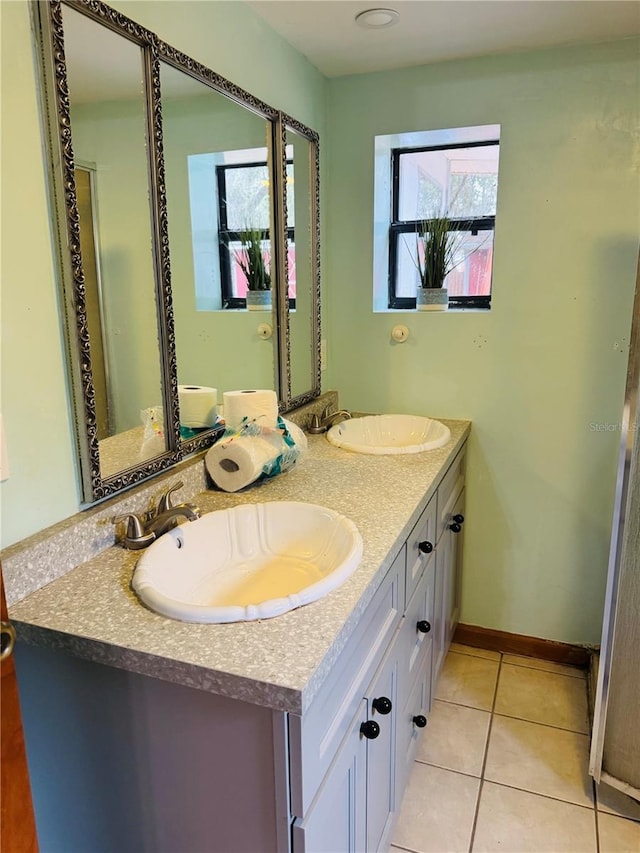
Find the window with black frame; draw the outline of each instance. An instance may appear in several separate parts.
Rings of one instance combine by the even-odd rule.
[[[270,182],[268,166],[266,162],[227,163],[216,166],[216,174],[218,206],[218,228],[221,294],[223,309],[245,308],[248,283],[243,266],[243,234],[252,231],[259,234],[265,265],[269,269],[271,254],[270,221]],[[287,161],[287,201],[289,210],[293,210],[293,185],[292,180],[293,162]],[[290,255],[295,253],[294,228],[287,225],[287,236]],[[289,278],[290,307],[295,307],[295,282],[292,278],[290,263]]]
[[[395,148],[391,149],[391,221],[389,227],[389,309],[415,309],[419,276],[417,254],[419,249],[418,232],[425,222],[436,217],[447,217],[452,234],[453,262],[444,283],[448,291],[450,308],[489,309],[491,304],[491,284],[498,176],[499,141],[492,140],[461,145],[453,145]]]

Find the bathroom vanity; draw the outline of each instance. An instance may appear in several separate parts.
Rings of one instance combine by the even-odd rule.
[[[354,520],[364,539],[364,556],[358,568],[341,587],[315,603],[271,620],[224,625],[187,624],[164,618],[144,609],[129,587],[138,555],[112,546],[10,608],[20,640],[17,664],[38,828],[42,850],[141,851],[370,851],[387,850],[419,735],[425,731],[436,681],[458,617],[461,539],[463,532],[467,422],[446,421],[452,432],[448,445],[428,453],[390,457],[361,456],[332,447],[324,437],[310,437],[308,457],[297,470],[237,496],[207,491],[195,497],[204,512],[249,501],[303,500],[333,508]]]

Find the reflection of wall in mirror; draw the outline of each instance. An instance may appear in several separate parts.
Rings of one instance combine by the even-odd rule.
[[[310,180],[311,176],[311,157],[314,151],[308,139],[298,134],[287,131],[287,150],[293,154],[293,187],[294,209],[296,288],[296,309],[290,313],[291,383],[291,391],[292,397],[310,390],[313,384],[312,371],[312,342],[311,338],[313,271],[311,223],[312,196]],[[289,224],[293,223],[291,211],[288,211]],[[291,201],[291,187],[287,198]]]
[[[205,189],[194,185],[195,171],[191,170],[191,187],[189,180],[189,157],[198,154],[210,155],[215,161],[217,153],[242,149],[265,148],[269,130],[267,122],[244,107],[217,93],[210,92],[203,96],[174,99],[165,97],[163,101],[163,134],[168,217],[178,372],[178,383],[211,385],[222,391],[249,387],[274,388],[274,362],[273,343],[258,337],[256,316],[243,311],[197,310],[191,210],[191,204],[197,191],[201,204],[206,203],[206,193],[211,195],[210,213],[211,227],[217,227],[214,172],[207,158],[201,160],[201,172],[208,184]],[[196,241],[205,240],[212,252],[208,263],[211,286],[208,293],[199,293],[200,306],[209,298],[211,309],[220,308],[220,272],[216,236],[196,235]],[[181,73],[162,66],[162,82],[171,74]]]
[[[74,154],[77,159],[95,164],[96,199],[96,219],[100,250],[99,258],[104,314],[106,359],[108,364],[110,413],[114,432],[118,433],[140,424],[140,410],[162,403],[154,275],[152,255],[148,178],[143,104],[140,100],[78,105],[72,112]]]

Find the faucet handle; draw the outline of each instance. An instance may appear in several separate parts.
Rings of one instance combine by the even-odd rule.
[[[139,538],[145,535],[142,522],[136,514],[132,513],[125,513],[111,518],[111,522],[115,525],[121,522],[127,522],[126,534],[127,538]]]
[[[322,416],[321,416],[323,420],[327,418],[332,412],[332,408],[331,403],[327,404],[323,411]]]
[[[163,513],[173,508],[173,504],[171,500],[171,495],[184,486],[184,482],[180,480],[167,488],[158,501],[157,514]]]
[[[123,522],[127,522],[126,532],[123,541],[126,548],[137,549],[144,547],[152,542],[156,537],[155,533],[146,533],[141,519],[134,513],[126,513],[112,517],[111,521],[114,525]]]

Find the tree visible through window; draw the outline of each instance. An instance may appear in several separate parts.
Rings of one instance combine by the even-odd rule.
[[[391,219],[389,227],[389,307],[410,309],[416,306],[416,290],[419,280],[415,259],[417,230],[422,222],[444,214],[450,221],[450,230],[456,232],[458,238],[455,245],[457,263],[444,282],[448,290],[450,307],[490,308],[493,246],[497,196],[499,141],[491,140],[463,145],[450,145],[397,148],[391,149]]]

